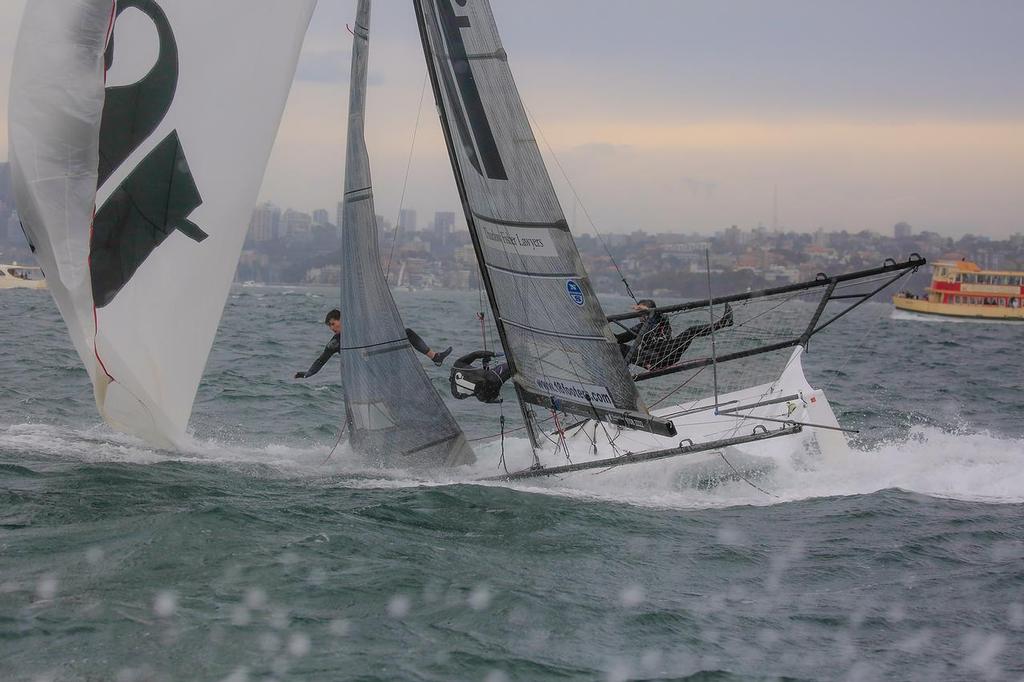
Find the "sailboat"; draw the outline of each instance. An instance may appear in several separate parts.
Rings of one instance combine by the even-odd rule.
[[[412,285],[407,282],[405,276],[407,261],[403,260],[401,264],[394,288],[395,291],[400,291],[411,292],[415,290]]]
[[[181,447],[196,391],[216,329],[297,63],[299,50],[315,0],[221,0],[198,7],[190,0],[34,0],[26,5],[16,48],[9,117],[10,160],[18,216],[92,384],[99,413],[110,426],[162,447]]]
[[[499,478],[518,479],[602,468],[729,448],[746,448],[764,452],[769,439],[789,450],[845,448],[844,434],[824,393],[808,385],[800,360],[812,336],[925,262],[916,254],[905,262],[888,261],[876,269],[833,276],[822,273],[813,281],[752,293],[718,297],[672,307],[643,306],[631,313],[607,317],[591,284],[555,192],[514,81],[488,0],[414,0],[421,40],[451,164],[482,277],[532,448],[532,462]],[[638,392],[637,382],[675,375],[683,378],[662,399],[707,383],[697,380],[712,376],[707,395],[653,411]],[[625,323],[633,323],[636,338],[632,347],[620,343],[615,330],[629,331]],[[572,462],[570,440],[585,443],[587,455]],[[556,461],[541,461],[540,454],[552,444]],[[691,324],[694,313],[703,319]]]
[[[11,160],[18,213],[93,386],[99,412],[109,425],[162,446],[179,447],[220,315],[314,1],[222,0],[197,13],[187,0],[35,0],[26,7],[13,71],[10,119]],[[658,308],[608,317],[593,290],[529,125],[487,0],[414,0],[417,21],[451,164],[531,447],[533,462],[505,479],[555,474],[775,441],[788,447],[819,447],[843,433],[823,392],[808,385],[799,362],[812,336],[924,262],[919,258],[775,289]],[[360,0],[356,24],[345,183],[342,305],[346,315],[341,342],[345,422],[353,449],[383,466],[459,466],[475,459],[464,435],[412,352],[379,262],[368,159],[363,137],[369,17],[369,0]],[[711,390],[672,407],[653,409],[638,391],[638,381],[683,377],[659,402],[708,384]],[[565,464],[540,461],[549,441],[568,457],[573,438],[589,443],[589,457]],[[661,354],[648,337],[654,316],[669,321]],[[620,343],[615,330],[640,327],[632,349]],[[260,79],[238,78],[238,63]]]

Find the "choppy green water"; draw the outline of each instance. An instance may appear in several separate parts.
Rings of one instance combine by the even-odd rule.
[[[1020,679],[1024,672],[1024,406],[1020,326],[891,321],[887,306],[869,305],[846,327],[815,343],[805,363],[810,383],[827,387],[841,422],[864,428],[852,456],[820,462],[781,461],[757,480],[774,498],[733,479],[711,485],[647,468],[512,487],[421,480],[405,472],[362,470],[347,463],[343,450],[323,464],[335,440],[340,410],[336,360],[312,382],[292,382],[327,340],[320,320],[336,296],[328,289],[252,288],[233,292],[194,410],[194,446],[186,453],[157,452],[97,424],[91,390],[46,292],[4,292],[0,400],[0,680],[275,680],[806,679]],[[475,295],[421,291],[399,299],[407,320],[437,347],[464,346],[473,335]],[[494,407],[453,401],[453,409],[472,437],[495,431]],[[477,445],[482,467],[497,466],[497,446]],[[447,374],[427,367],[443,390]]]

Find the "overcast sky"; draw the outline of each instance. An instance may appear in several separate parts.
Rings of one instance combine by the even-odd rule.
[[[583,206],[601,231],[713,231],[733,224],[772,226],[776,186],[779,226],[799,230],[836,229],[889,231],[899,221],[953,235],[969,232],[1003,238],[1024,228],[1024,2],[913,0],[879,2],[668,0],[491,0],[512,68],[567,214],[585,233]],[[342,177],[351,37],[344,28],[354,15],[353,0],[321,0],[312,21],[286,111],[260,196],[299,209],[327,208],[333,217]],[[367,128],[378,212],[395,220],[426,71],[410,1],[377,0],[372,18],[369,108]],[[421,225],[434,210],[457,210],[458,203],[429,87],[417,135],[404,206],[419,209]],[[6,108],[12,53],[24,0],[0,0],[0,159],[7,155]],[[583,202],[574,207],[570,181]]]

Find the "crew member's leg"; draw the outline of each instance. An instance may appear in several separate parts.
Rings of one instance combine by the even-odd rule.
[[[405,329],[407,338],[414,349],[430,358],[435,364],[439,366],[443,364],[444,360],[452,351],[451,345],[446,350],[439,352],[433,351],[419,335],[409,327]]]

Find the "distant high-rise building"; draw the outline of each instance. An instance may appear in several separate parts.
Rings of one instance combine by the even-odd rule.
[[[0,201],[10,209],[14,206],[13,192],[12,191],[10,166],[9,162],[0,162]]]
[[[284,235],[289,236],[306,236],[310,234],[312,222],[311,216],[307,213],[293,210],[289,208],[284,211],[281,221]]]
[[[14,208],[14,200],[11,186],[10,171],[10,164],[7,162],[0,162],[0,242],[6,241],[12,238],[8,235],[8,218],[13,214]]]
[[[894,225],[894,236],[898,239],[912,237],[912,229],[911,225],[905,222],[900,222]]]
[[[813,241],[813,245],[817,247],[828,247],[830,243],[829,237],[825,232],[823,228],[819,227],[814,234]]]
[[[336,208],[336,220],[335,224],[340,230],[342,225],[344,212],[344,201],[338,201]],[[378,223],[379,221],[379,215],[378,217]]]
[[[399,230],[404,236],[416,231],[416,211],[413,209],[402,209],[400,212],[398,224]]]
[[[4,201],[0,200],[0,243],[7,241],[7,225],[9,217],[13,212],[11,207],[7,205]]]
[[[268,241],[278,237],[281,217],[281,213],[280,209],[271,203],[267,202],[258,206],[253,210],[250,225],[250,236],[253,241],[258,242]]]
[[[325,226],[329,224],[329,218],[327,210],[323,209],[315,209],[312,213],[312,226]]]
[[[455,213],[448,211],[435,212],[433,229],[434,233],[441,243],[445,243],[449,235],[453,232],[455,219]]]

